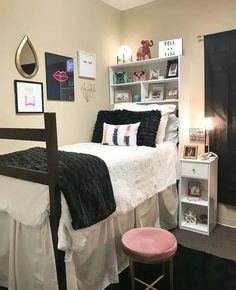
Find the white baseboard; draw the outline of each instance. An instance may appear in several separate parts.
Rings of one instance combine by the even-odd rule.
[[[236,228],[236,220],[234,219],[221,218],[217,223],[221,225],[229,227]]]

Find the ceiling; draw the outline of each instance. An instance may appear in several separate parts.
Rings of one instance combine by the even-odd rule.
[[[132,8],[142,5],[146,4],[147,3],[155,1],[156,0],[101,0],[109,5],[115,7],[117,9],[123,11]]]

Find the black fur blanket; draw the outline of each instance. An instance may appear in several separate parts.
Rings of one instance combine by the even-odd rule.
[[[104,161],[98,157],[88,154],[58,151],[59,167],[59,188],[62,192],[67,202],[72,219],[72,225],[74,230],[90,226],[106,218],[114,212],[116,208],[109,172],[107,167]],[[28,169],[43,171],[47,172],[47,165],[46,148],[38,147],[3,155],[0,155],[0,164]]]

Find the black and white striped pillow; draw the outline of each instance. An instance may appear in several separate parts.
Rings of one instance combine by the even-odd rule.
[[[103,131],[102,144],[111,145],[135,146],[137,146],[137,135],[138,129],[140,125],[140,122],[132,124],[118,125],[114,125],[104,122],[103,127]]]

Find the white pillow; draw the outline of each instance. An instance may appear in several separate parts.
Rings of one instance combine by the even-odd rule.
[[[103,127],[103,133],[102,144],[107,145],[114,145],[133,146],[137,146],[137,134],[140,123],[140,122],[132,124],[118,125],[114,125],[108,124],[104,122]]]
[[[122,110],[124,109],[132,111],[143,111],[158,110],[160,111],[162,115],[158,129],[156,138],[156,142],[161,144],[164,140],[165,135],[165,131],[168,119],[169,114],[174,112],[176,108],[176,105],[172,104],[141,104],[131,103],[126,102],[128,103],[120,103],[114,104],[114,110]]]
[[[166,127],[165,136],[164,141],[169,141],[174,143],[178,143],[178,133],[179,121],[178,117],[174,114],[170,114],[168,118],[167,124]]]
[[[168,113],[172,113],[175,111],[176,107],[176,105],[172,104],[140,104],[128,102],[124,103],[118,103],[114,104],[113,109],[114,110],[124,110],[124,109],[132,111],[144,111],[157,110],[161,111],[162,114]]]
[[[179,127],[179,118],[174,114],[170,114],[168,118],[168,120],[166,128],[166,132],[170,132],[177,131]]]

